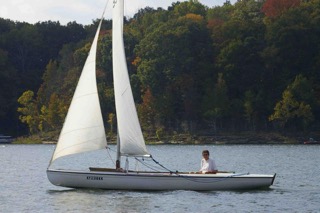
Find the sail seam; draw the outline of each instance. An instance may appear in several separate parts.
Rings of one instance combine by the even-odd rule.
[[[121,95],[122,96],[125,94],[129,87],[128,85],[124,90]]]
[[[75,147],[83,144],[88,143],[91,141],[93,141],[99,139],[104,139],[104,137],[97,137],[99,138],[94,138],[90,140],[87,140],[81,143],[79,143],[75,145],[69,146],[63,149],[62,149],[58,152],[55,154],[57,155],[67,149],[72,148],[70,147]]]
[[[98,125],[96,126],[86,127],[84,128],[80,128],[70,131],[62,133],[61,136],[66,135],[73,132],[85,129],[89,129],[99,127],[104,127],[102,125]]]
[[[88,96],[94,94],[99,94],[97,92],[93,92],[91,93],[90,93],[79,96],[74,97],[74,100],[81,98],[85,96]]]

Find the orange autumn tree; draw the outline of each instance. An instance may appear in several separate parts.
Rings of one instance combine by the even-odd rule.
[[[272,18],[276,17],[282,14],[289,9],[295,7],[299,6],[301,2],[301,0],[266,0],[262,8],[262,12],[264,12],[267,17]]]
[[[156,110],[155,107],[155,99],[151,91],[148,87],[142,97],[142,102],[138,107],[139,117],[141,120],[142,121],[141,124],[144,130],[148,132],[150,134],[152,134],[155,128],[154,123],[155,125],[155,120],[157,116]]]

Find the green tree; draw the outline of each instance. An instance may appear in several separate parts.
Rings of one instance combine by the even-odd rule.
[[[274,109],[274,112],[269,118],[270,121],[278,121],[281,127],[284,128],[289,127],[287,128],[293,127],[298,129],[302,127],[302,128],[306,129],[314,119],[312,110],[312,106],[314,102],[313,97],[313,91],[310,82],[306,78],[300,75],[295,78],[293,83],[289,85],[282,95],[282,100],[277,103]]]
[[[228,94],[230,108],[229,117],[224,119],[228,124],[229,128],[244,129],[248,127],[253,128],[253,122],[252,117],[248,120],[248,114],[253,106],[255,113],[254,126],[259,127],[264,123],[269,114],[269,105],[260,103],[266,100],[273,100],[268,98],[268,89],[271,85],[269,81],[270,77],[266,76],[265,65],[261,52],[265,50],[265,25],[263,21],[264,16],[261,12],[262,1],[247,0],[245,1],[239,1],[233,6],[225,5],[221,8],[212,8],[208,27],[211,29],[214,49],[216,54],[215,59],[216,69],[223,74],[225,80],[228,87]],[[249,104],[249,96],[245,95],[249,91],[256,96]],[[218,19],[218,14],[224,14],[222,19]],[[225,14],[229,14],[227,17]]]
[[[219,127],[221,130],[222,126],[222,120],[228,115],[229,111],[229,104],[228,91],[227,86],[222,73],[220,73],[219,72],[217,81],[213,89],[207,88],[210,90],[205,93],[208,95],[204,96],[203,103],[203,108],[204,116],[209,122],[210,126],[212,126],[215,133],[218,129],[218,123],[220,124]]]
[[[25,92],[19,97],[18,102],[23,107],[18,107],[17,111],[21,114],[19,118],[21,122],[27,124],[29,129],[30,133],[34,133],[38,132],[39,129],[38,129],[40,121],[39,111],[37,105],[36,101],[34,99],[34,92],[33,92],[29,90]]]
[[[53,93],[50,97],[49,101],[48,106],[43,105],[41,108],[40,120],[39,129],[42,131],[48,131],[61,129],[63,122],[67,112],[67,109],[64,104],[59,98],[56,93]]]
[[[53,61],[51,59],[46,67],[46,70],[42,77],[43,81],[37,93],[38,101],[39,99],[39,104],[42,105],[48,103],[50,99],[51,94],[55,91],[58,91],[59,85],[59,77],[57,74],[58,65],[56,61]]]
[[[267,29],[266,35],[267,41],[267,46],[262,55],[266,64],[269,74],[274,82],[278,83],[272,87],[278,90],[273,93],[278,94],[282,92],[289,83],[296,76],[302,73],[306,76],[316,76],[320,67],[317,63],[319,56],[320,49],[319,42],[319,23],[315,17],[319,16],[319,1],[309,1],[300,5],[284,11],[283,10],[282,15],[274,19],[265,18],[265,21]]]
[[[114,129],[116,121],[115,117],[117,116],[113,113],[110,113],[108,116],[108,123],[110,127],[110,131],[109,134],[111,137],[114,133]]]
[[[13,121],[18,118],[16,111],[17,106],[16,102],[17,98],[17,93],[18,89],[17,80],[18,78],[15,70],[8,57],[8,52],[0,48],[0,121],[1,119],[0,125],[0,129],[4,132],[11,133],[13,132],[11,124],[15,122]]]
[[[262,111],[267,108],[266,107],[261,105],[264,105],[263,96],[260,94],[255,94],[252,90],[251,92],[250,90],[245,92],[244,103],[243,102],[244,112],[245,113],[244,115],[247,120],[249,125],[249,129],[254,131],[257,130],[258,126],[257,125],[259,121],[259,116],[263,117],[264,112]]]
[[[190,0],[188,1],[182,2],[178,4],[175,6],[174,7],[173,11],[176,16],[181,17],[179,16],[184,16],[191,13],[194,14],[200,15],[203,17],[207,16],[206,15],[206,7],[203,5],[197,0]]]
[[[200,101],[200,94],[204,91],[202,80],[208,77],[212,66],[210,59],[212,55],[211,49],[206,47],[210,46],[210,38],[206,26],[205,19],[200,15],[190,13],[186,15],[161,24],[156,28],[148,33],[140,42],[135,51],[137,57],[133,62],[137,65],[138,75],[144,89],[149,88],[154,97],[157,97],[155,106],[157,111],[161,114],[159,118],[164,126],[169,126],[178,121],[186,120],[192,127],[192,122],[196,120],[199,112],[198,104]]]

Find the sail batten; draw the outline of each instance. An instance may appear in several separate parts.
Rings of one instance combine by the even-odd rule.
[[[124,1],[122,0],[114,1],[113,12],[112,40],[113,56],[113,71],[114,85],[116,109],[118,127],[118,131],[120,140],[120,151],[121,155],[139,156],[143,156],[148,155],[137,114],[129,78],[124,48],[123,31],[123,23],[124,13],[123,15]]]

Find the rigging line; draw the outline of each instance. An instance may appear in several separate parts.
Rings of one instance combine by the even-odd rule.
[[[159,168],[156,169],[153,165],[153,167],[145,162],[140,160],[141,159],[136,158],[135,159],[143,165],[152,170],[158,172],[160,172]]]
[[[116,165],[116,164],[112,157],[111,158],[111,154],[110,154],[109,150],[114,151],[112,150],[108,147],[106,147],[107,151],[108,154],[110,159],[115,167]]]
[[[154,171],[155,171],[159,172],[160,170],[159,168],[155,168],[153,167],[149,164],[141,160],[136,157],[134,157],[136,160],[145,166]],[[175,173],[174,172],[168,169],[163,166],[158,162],[155,164],[157,164],[162,168],[163,168],[171,173]],[[115,152],[117,151],[109,147],[107,147],[105,148],[114,152]],[[152,157],[151,158],[153,162],[156,162]],[[150,158],[146,158],[147,161]],[[176,172],[178,172],[177,170]]]
[[[158,170],[157,170],[152,167],[148,165],[143,162],[140,162],[142,161],[137,158],[135,158],[136,160],[148,168],[154,171],[158,172]]]
[[[146,163],[141,161],[141,160],[136,157],[135,158],[136,160],[145,166],[151,169],[151,170],[158,171],[158,170],[153,169],[151,166]],[[109,156],[113,162],[114,164],[115,165],[116,165],[113,160],[110,154],[109,150],[115,152],[116,154],[116,150],[113,149],[107,146],[106,149],[108,149],[108,152]]]
[[[108,0],[104,8],[101,18],[101,21],[104,17],[104,15],[109,2],[109,0]]]
[[[115,152],[117,151],[113,149],[108,146],[105,148],[108,149],[114,152]]]
[[[179,171],[174,172],[164,166],[157,161],[150,155],[150,158],[157,164],[164,169],[170,172],[170,174],[171,174],[175,173],[176,174],[178,175],[180,174],[177,174],[178,172]]]

